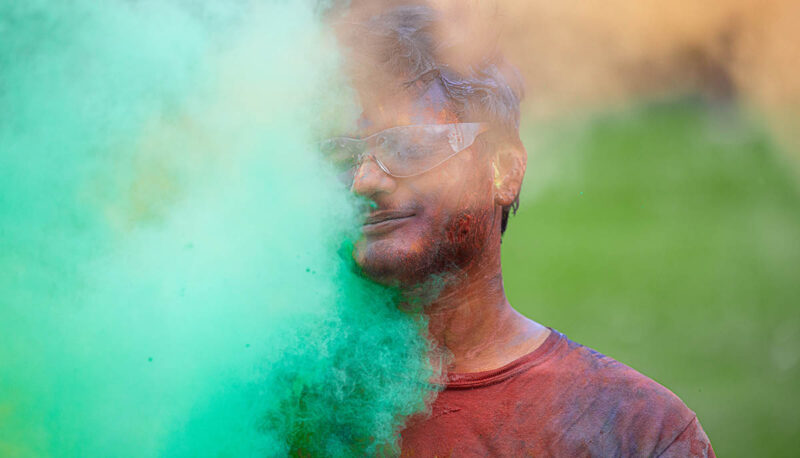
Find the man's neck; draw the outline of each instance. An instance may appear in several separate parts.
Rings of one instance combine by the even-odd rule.
[[[532,351],[544,342],[550,331],[543,326],[523,316],[511,307],[504,292],[500,262],[500,250],[498,245],[490,255],[481,257],[480,261],[473,264],[459,274],[457,279],[447,282],[437,299],[425,308],[429,323],[429,334],[435,343],[447,349],[452,356],[447,368],[448,372],[464,373],[485,371],[501,367]]]

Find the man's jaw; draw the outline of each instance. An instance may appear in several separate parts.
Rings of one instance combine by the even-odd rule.
[[[382,220],[376,218],[374,225],[381,233],[370,234],[367,225],[362,237],[356,242],[353,253],[356,263],[367,277],[379,283],[401,287],[418,282],[430,272],[431,257],[435,257],[438,251],[435,243],[431,243],[431,239],[419,233],[424,230],[424,220],[421,214],[403,215],[398,214],[396,218]],[[384,218],[376,213],[375,217]]]

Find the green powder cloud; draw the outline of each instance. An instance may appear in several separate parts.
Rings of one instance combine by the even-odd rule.
[[[397,309],[395,292],[362,279],[352,264],[349,247],[358,235],[359,204],[340,184],[313,147],[315,138],[344,128],[355,118],[350,95],[336,71],[336,53],[330,35],[319,25],[318,6],[303,2],[123,1],[25,1],[0,4],[0,456],[210,456],[355,455],[397,452],[397,433],[408,416],[423,410],[433,392],[424,318]]]

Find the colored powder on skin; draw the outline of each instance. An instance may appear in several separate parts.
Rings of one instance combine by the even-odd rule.
[[[213,456],[356,455],[397,452],[397,435],[407,417],[425,409],[435,372],[430,363],[423,316],[398,309],[396,293],[357,276],[350,253],[359,230],[359,205],[315,151],[313,138],[343,129],[357,118],[349,90],[340,83],[332,37],[319,24],[319,6],[306,2],[102,1],[54,2],[33,0],[0,4],[0,456]]]

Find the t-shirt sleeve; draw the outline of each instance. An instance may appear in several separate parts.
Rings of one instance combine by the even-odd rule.
[[[707,436],[696,417],[694,417],[678,436],[657,456],[661,458],[693,457],[714,458],[715,454]]]

